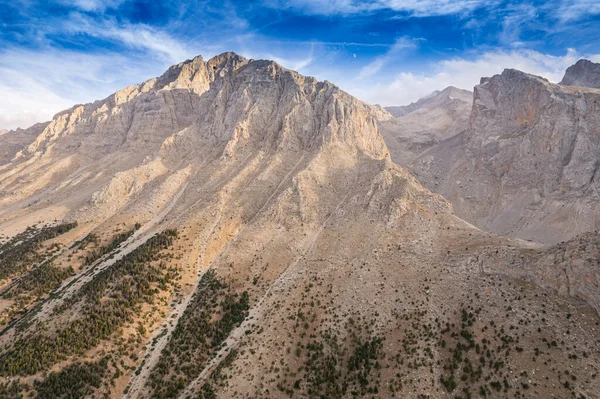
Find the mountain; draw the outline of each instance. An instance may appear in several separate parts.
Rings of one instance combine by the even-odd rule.
[[[460,102],[470,103],[472,98],[472,92],[463,89],[459,89],[453,86],[449,86],[441,91],[437,90],[424,97],[421,98],[417,101],[405,106],[389,106],[384,108],[396,118],[400,118],[408,114],[421,109],[434,109],[441,106],[446,106],[457,103],[456,107],[460,107]]]
[[[395,117],[380,121],[380,128],[394,162],[404,165],[418,155],[441,141],[465,130],[467,126],[472,104],[472,92],[450,86],[441,91],[437,91],[405,107],[389,107],[385,109]]]
[[[598,108],[600,93],[597,89],[556,85],[542,78],[514,70],[505,70],[502,74],[482,79],[481,84],[475,87],[473,109],[466,132],[445,141],[420,156],[410,167],[422,183],[451,200],[457,215],[486,230],[547,243],[555,243],[599,228],[597,167],[600,163],[598,129],[600,122]]]
[[[198,57],[172,67],[161,77],[123,89],[103,100],[62,111],[1,169],[0,256],[0,306],[3,326],[0,335],[0,397],[187,397],[209,398],[298,397],[445,397],[463,395],[550,397],[564,395],[592,397],[600,391],[598,342],[599,308],[598,236],[590,233],[563,244],[546,246],[484,232],[453,215],[452,206],[442,197],[425,189],[414,176],[392,162],[377,123],[390,116],[379,108],[368,106],[330,83],[306,77],[270,61],[248,60],[230,52],[207,60]]]
[[[389,106],[385,108],[390,114],[397,118],[401,117],[416,110],[420,108],[427,103],[430,98],[437,96],[441,91],[437,90],[428,95],[419,99],[417,101],[404,106]]]
[[[568,68],[562,80],[559,84],[567,86],[577,86],[593,88],[600,88],[600,64],[592,62],[588,60],[582,59]]]

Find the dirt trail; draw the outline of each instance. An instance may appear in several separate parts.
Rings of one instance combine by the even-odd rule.
[[[188,294],[173,310],[155,331],[150,339],[151,344],[145,352],[142,363],[138,367],[130,380],[128,392],[122,395],[122,398],[136,398],[141,393],[150,374],[157,363],[163,350],[168,343],[174,330],[197,290],[199,283],[207,269],[202,270],[204,263],[204,255],[206,251],[206,244],[221,220],[221,213],[219,212],[211,229],[207,235],[197,238],[198,244],[203,243],[198,255],[196,272],[197,276],[194,285]],[[141,351],[138,355],[142,355]]]
[[[192,290],[185,298],[182,302],[177,305],[167,317],[160,327],[155,330],[150,340],[153,343],[145,352],[142,363],[139,365],[130,382],[128,392],[122,396],[123,399],[128,398],[137,398],[142,392],[145,384],[152,370],[158,362],[162,351],[168,343],[173,332],[185,310],[188,306],[196,290],[203,275],[207,269],[201,270],[204,263],[204,255],[206,252],[206,244],[218,225],[221,219],[221,213],[220,211],[208,235],[202,238],[204,244],[200,250],[197,265],[197,277]],[[251,218],[250,222],[265,209],[281,188],[300,164],[304,157],[303,155],[292,168],[282,179],[276,188],[256,214]],[[239,234],[243,232],[247,224],[245,224],[228,242],[221,250],[217,256],[211,263],[219,259],[220,255],[225,252],[229,245]],[[201,197],[194,205],[206,198]],[[226,181],[231,177],[227,176],[222,182]]]

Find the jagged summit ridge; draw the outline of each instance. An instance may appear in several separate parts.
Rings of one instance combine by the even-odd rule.
[[[387,148],[378,130],[375,116],[381,114],[381,110],[363,103],[328,82],[319,82],[315,78],[302,76],[271,61],[246,59],[233,53],[224,53],[205,61],[201,56],[170,67],[162,76],[120,90],[103,100],[76,106],[59,114],[48,124],[27,132],[23,140],[31,140],[24,150],[20,141],[3,155],[3,159],[13,162],[0,169],[0,191],[9,193],[2,201],[16,202],[71,173],[90,167],[99,161],[112,166],[106,172],[117,175],[124,170],[147,175],[139,181],[151,181],[164,174],[163,163],[179,164],[193,155],[204,159],[209,154],[230,159],[251,156],[260,151],[283,154],[292,151],[308,151],[314,156],[325,147],[343,147],[346,154],[364,154],[375,159],[388,158]],[[29,178],[21,180],[17,177],[25,173]],[[119,185],[125,191],[131,184]]]
[[[313,144],[330,140],[359,143],[362,149],[378,153],[385,152],[383,142],[377,138],[374,118],[369,118],[368,125],[355,130],[342,125],[358,121],[354,112],[373,114],[379,111],[362,103],[328,82],[321,82],[284,68],[272,61],[246,59],[234,53],[224,53],[205,61],[201,56],[172,66],[161,76],[120,90],[103,100],[88,104],[75,106],[56,115],[46,128],[27,148],[26,153],[45,152],[60,136],[71,135],[81,143],[78,152],[94,157],[108,153],[118,145],[127,145],[140,140],[159,143],[170,135],[196,124],[211,121],[209,130],[204,129],[200,134],[228,140],[247,135],[247,131],[263,132],[265,136],[256,139],[274,138],[293,146]],[[369,137],[353,137],[355,132]],[[154,132],[149,138],[145,136],[150,129]],[[277,127],[272,123],[281,120]],[[273,129],[282,131],[275,135]],[[317,132],[313,138],[309,132]],[[254,125],[250,130],[246,124]]]

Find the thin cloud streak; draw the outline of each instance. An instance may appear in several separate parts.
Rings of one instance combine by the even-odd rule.
[[[380,71],[384,66],[388,62],[392,59],[398,56],[398,55],[417,48],[417,42],[423,39],[414,39],[405,36],[397,39],[396,41],[385,54],[377,57],[370,63],[361,69],[356,79],[362,80],[371,77]]]
[[[154,52],[157,56],[167,61],[174,62],[183,59],[190,54],[190,49],[178,40],[166,33],[142,24],[119,24],[115,19],[106,19],[100,22],[94,20],[81,14],[75,14],[65,26],[72,31],[96,37],[115,41],[125,46],[140,50],[145,50]]]
[[[321,41],[316,40],[314,41],[288,41],[276,40],[272,40],[269,42],[279,44],[302,45],[317,45],[340,46],[344,46],[353,47],[351,46],[360,47],[383,47],[388,48],[394,45],[393,43],[374,43],[352,42],[343,42]]]
[[[499,4],[499,1],[481,0],[379,0],[363,2],[348,0],[307,0],[273,1],[265,1],[265,5],[276,8],[287,9],[294,9],[299,10],[308,14],[323,15],[347,15],[384,10],[389,10],[403,12],[415,17],[425,17],[464,13],[468,13],[478,8],[489,7]]]

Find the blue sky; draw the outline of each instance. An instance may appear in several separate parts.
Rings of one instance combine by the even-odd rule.
[[[600,62],[600,0],[505,1],[499,0],[273,0],[242,1],[224,0],[169,1],[109,0],[0,0],[0,128],[26,127],[35,122],[50,119],[54,113],[73,105],[103,98],[121,87],[159,75],[170,65],[198,55],[209,57],[225,51],[234,51],[249,58],[269,58],[304,74],[331,81],[366,102],[393,105],[409,103],[433,91],[451,85],[471,89],[482,76],[489,76],[511,67],[544,76],[552,81],[559,81],[566,67],[583,57]]]

